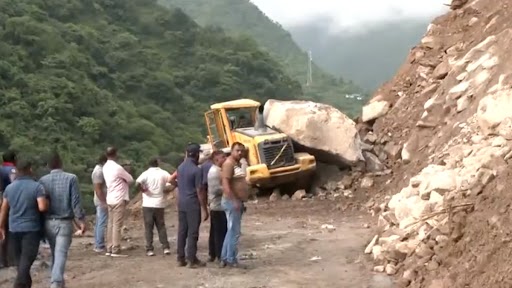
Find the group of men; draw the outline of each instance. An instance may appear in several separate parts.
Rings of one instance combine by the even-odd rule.
[[[178,236],[178,266],[188,265],[189,267],[204,266],[205,264],[196,257],[200,223],[210,218],[209,253],[209,262],[218,261],[221,267],[242,267],[237,260],[241,223],[241,217],[244,210],[243,202],[247,200],[249,191],[246,181],[246,160],[242,157],[245,151],[243,143],[235,142],[231,148],[230,155],[226,157],[225,152],[218,150],[213,152],[209,159],[198,168],[197,164],[199,159],[200,148],[199,144],[190,144],[187,148],[187,156],[182,164],[177,168],[178,205],[179,221]],[[187,247],[187,252],[185,256],[185,243]]]
[[[241,215],[244,209],[243,202],[248,198],[248,188],[245,180],[246,160],[241,158],[246,148],[240,143],[233,144],[229,157],[223,151],[214,151],[203,164],[198,165],[201,152],[200,144],[192,143],[187,146],[185,158],[172,175],[159,167],[160,163],[158,158],[150,159],[148,168],[135,180],[120,166],[114,162],[114,154],[108,149],[105,157],[101,157],[92,174],[95,193],[96,214],[95,237],[95,251],[99,253],[104,252],[111,257],[126,257],[120,250],[121,233],[125,211],[129,198],[129,186],[133,181],[142,195],[142,207],[145,231],[146,251],[147,256],[154,256],[153,235],[155,225],[165,255],[171,254],[165,223],[165,211],[167,194],[171,187],[177,187],[176,199],[178,214],[177,257],[178,265],[192,268],[203,267],[207,264],[197,258],[197,246],[200,224],[210,218],[209,257],[210,262],[218,261],[221,267],[241,267],[237,261],[238,243],[240,235]],[[104,236],[105,227],[107,227],[107,245],[105,245]]]
[[[28,159],[17,159],[15,152],[10,151],[3,154],[3,164],[0,173],[2,198],[0,212],[0,237],[2,249],[1,257],[2,266],[17,266],[17,274],[14,284],[14,288],[31,287],[32,283],[30,269],[38,254],[40,241],[44,239],[49,243],[51,251],[51,288],[64,287],[64,273],[68,252],[73,237],[74,223],[78,225],[80,233],[85,232],[85,215],[82,207],[77,175],[62,171],[62,160],[57,152],[53,152],[49,157],[47,163],[50,173],[42,177],[37,182],[34,178],[32,164]]]
[[[194,143],[187,145],[185,158],[172,175],[159,167],[159,158],[150,159],[148,168],[135,181],[127,169],[117,163],[117,149],[111,146],[100,156],[91,176],[94,187],[94,203],[96,207],[95,240],[95,251],[113,257],[125,257],[121,250],[122,229],[129,197],[129,187],[133,182],[141,193],[147,256],[154,256],[153,232],[155,225],[164,254],[171,255],[165,224],[166,195],[170,186],[177,187],[178,228],[177,255],[178,266],[186,266],[192,268],[203,267],[207,264],[197,258],[197,244],[201,222],[210,219],[209,262],[218,261],[221,267],[241,267],[237,260],[243,203],[248,197],[248,188],[245,179],[246,160],[242,158],[245,148],[242,143],[233,143],[229,157],[223,151],[214,151],[206,162],[199,166],[201,149],[199,144]],[[0,214],[0,267],[17,266],[17,272],[14,288],[32,287],[30,269],[38,254],[40,241],[47,240],[51,250],[51,288],[64,287],[64,273],[69,249],[72,241],[74,226],[78,227],[76,234],[82,234],[86,231],[85,219],[77,176],[62,170],[62,159],[56,151],[51,154],[46,163],[51,172],[36,181],[33,174],[32,164],[29,160],[17,159],[15,152],[6,152],[3,156],[3,164],[0,170],[0,192],[2,192]]]

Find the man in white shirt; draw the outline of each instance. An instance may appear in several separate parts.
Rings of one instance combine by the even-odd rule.
[[[145,231],[146,245],[146,250],[147,256],[154,256],[153,235],[154,226],[156,226],[158,232],[159,240],[162,245],[165,255],[170,255],[171,253],[165,225],[165,215],[166,199],[165,194],[166,184],[171,182],[171,174],[159,167],[160,162],[158,158],[154,158],[149,161],[150,167],[137,178],[136,183],[138,190],[142,192],[142,205]]]
[[[118,257],[127,256],[120,253],[121,236],[121,232],[124,221],[124,217],[127,204],[129,200],[129,184],[133,183],[133,178],[125,169],[116,162],[117,156],[117,149],[114,147],[109,147],[106,152],[107,160],[103,167],[103,174],[107,190],[106,203],[108,207],[107,241],[107,256]]]

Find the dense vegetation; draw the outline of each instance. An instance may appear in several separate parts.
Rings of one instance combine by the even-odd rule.
[[[248,0],[159,0],[163,5],[182,8],[202,26],[219,26],[233,35],[248,35],[254,39],[284,66],[286,72],[303,85],[304,98],[326,103],[333,105],[353,117],[359,114],[363,101],[345,98],[345,94],[362,93],[361,89],[354,84],[341,78],[337,79],[324,71],[313,63],[313,85],[305,87],[307,76],[308,58],[307,53],[301,50],[293,40],[291,35],[278,24],[272,21],[253,4]],[[325,57],[328,57],[334,53],[326,53]],[[301,98],[298,94],[295,98]]]
[[[203,115],[210,103],[235,99],[242,95],[263,101],[267,98],[290,99],[302,94],[300,84],[286,75],[279,64],[266,53],[260,50],[255,42],[245,37],[232,37],[215,28],[201,28],[180,9],[165,9],[152,0],[0,0],[0,110],[0,151],[13,147],[26,156],[40,159],[49,149],[57,148],[62,154],[67,169],[79,175],[82,185],[90,184],[90,170],[97,156],[108,145],[116,145],[120,150],[123,158],[135,162],[135,170],[140,172],[150,156],[161,155],[168,163],[175,163],[188,140],[204,141]],[[91,186],[82,186],[88,196],[92,195]]]

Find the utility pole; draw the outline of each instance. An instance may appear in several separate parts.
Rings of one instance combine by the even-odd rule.
[[[312,52],[310,49],[308,52],[308,64],[307,79],[306,86],[308,86],[312,85],[313,81],[312,80]]]

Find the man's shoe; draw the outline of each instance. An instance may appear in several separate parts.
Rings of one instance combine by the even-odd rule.
[[[180,267],[185,267],[187,264],[188,263],[184,260],[177,260],[177,266]]]
[[[121,252],[117,252],[115,253],[113,252],[109,255],[112,257],[118,258],[121,257],[128,257],[128,255],[124,254],[119,253]]]
[[[146,254],[148,256],[155,256],[155,253],[154,252],[150,250],[151,251],[147,251]]]
[[[221,268],[225,268],[227,265],[228,264],[224,261],[220,260],[219,263],[219,267]]]
[[[169,249],[164,249],[164,254],[167,255],[171,255],[171,250]]]
[[[111,256],[112,252],[110,251],[106,251],[105,256]]]
[[[193,269],[203,267],[207,266],[206,265],[206,263],[199,260],[194,260],[196,261],[190,262],[187,264],[187,267]]]
[[[207,261],[208,262],[215,262],[216,258],[217,257],[214,257],[210,256]]]
[[[232,264],[227,265],[231,268],[243,269],[247,269],[248,267],[246,265],[238,263],[239,262],[236,262]]]
[[[102,253],[106,250],[103,248],[95,248],[92,250],[96,253]]]
[[[52,284],[51,282],[50,288],[62,288],[64,287],[63,284],[64,283],[58,282],[53,282]]]

